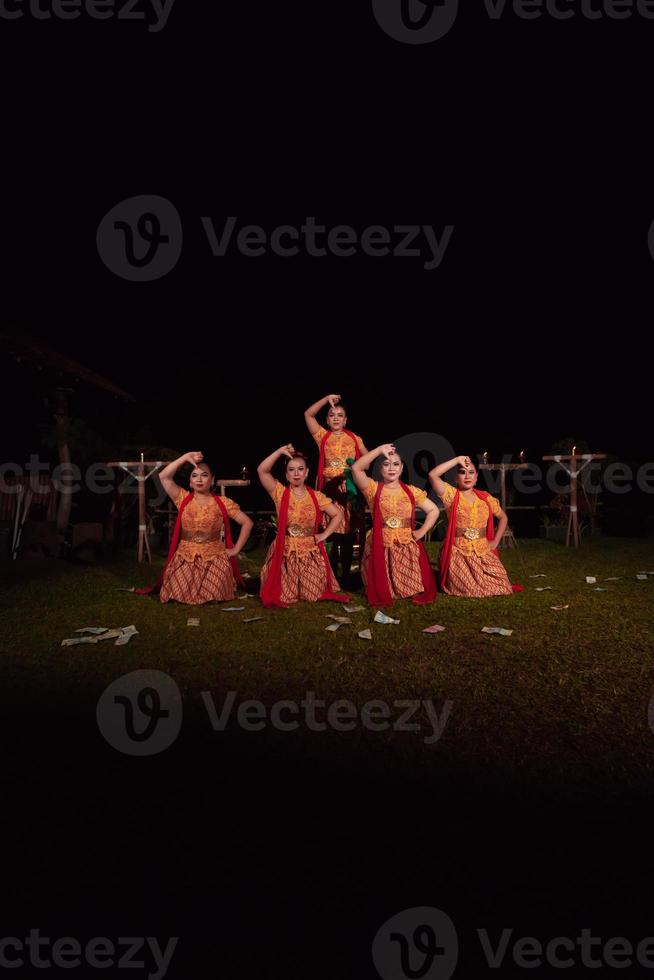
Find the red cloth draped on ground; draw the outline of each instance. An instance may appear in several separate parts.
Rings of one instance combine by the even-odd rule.
[[[390,606],[393,602],[390,585],[386,571],[384,552],[383,530],[380,501],[381,494],[384,484],[380,481],[377,488],[373,505],[373,520],[367,588],[368,602],[372,605]],[[419,549],[420,568],[424,591],[410,598],[414,604],[423,604],[433,602],[436,597],[437,589],[435,577],[430,565],[424,542],[421,540],[416,543]],[[411,524],[415,530],[415,498],[407,485],[399,483],[409,498],[412,507]]]
[[[316,485],[316,489],[322,490],[324,486],[325,452],[326,448],[326,443],[333,432],[327,432],[323,438],[320,445],[318,471]],[[342,432],[353,440],[355,451],[355,460],[360,458],[361,454],[357,438],[354,433],[349,430],[343,429]]]
[[[167,559],[163,569],[156,583],[150,587],[134,590],[137,595],[158,594],[163,583],[166,571],[177,549],[181,535],[182,525],[182,514],[186,507],[194,498],[194,493],[190,492],[186,497],[179,508]],[[225,505],[219,495],[212,495],[214,500],[222,511],[226,545],[228,549],[232,550],[233,544],[228,513]],[[236,583],[242,588],[246,588],[242,578],[236,556],[229,559]]]
[[[287,604],[281,601],[282,575],[282,566],[291,490],[287,485],[282,496],[278,514],[278,528],[272,562],[268,576],[261,592],[261,598],[264,606],[269,607],[288,608]],[[338,594],[330,592],[328,587],[330,567],[324,543],[320,542],[318,546],[325,565],[326,579],[326,588],[319,600],[349,602],[349,596],[345,594]],[[322,514],[315,494],[311,488],[307,486],[306,488],[312,499],[316,511],[315,528],[314,533],[318,535],[321,522]]]
[[[441,551],[439,565],[439,578],[442,589],[446,581],[450,563],[452,550],[456,535],[456,519],[461,491],[457,490],[448,517],[448,527],[446,535]],[[494,540],[494,520],[491,506],[488,500],[490,493],[474,489],[475,496],[487,502],[489,511],[486,536],[489,541]],[[523,591],[523,586],[515,584],[512,588],[514,592]],[[497,554],[497,549],[492,553]]]

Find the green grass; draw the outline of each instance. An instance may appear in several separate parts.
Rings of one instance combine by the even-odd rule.
[[[596,538],[577,551],[547,542],[523,540],[519,551],[502,552],[511,580],[524,584],[523,594],[480,600],[439,596],[433,606],[421,607],[402,601],[386,612],[401,620],[398,626],[373,625],[374,608],[350,615],[354,623],[329,634],[327,613],[342,611],[331,603],[302,604],[285,611],[264,610],[256,597],[234,602],[247,608],[244,613],[226,613],[219,605],[186,607],[116,591],[117,587],[148,584],[154,579],[153,568],[126,561],[84,567],[54,562],[35,576],[28,565],[4,567],[0,580],[0,681],[14,698],[42,696],[87,704],[111,679],[136,668],[158,668],[173,675],[188,703],[200,709],[200,691],[211,690],[216,698],[233,689],[239,699],[258,698],[268,705],[279,698],[301,699],[309,690],[328,702],[345,697],[360,707],[367,699],[431,699],[437,707],[449,699],[453,708],[439,748],[454,757],[499,762],[512,771],[533,767],[569,773],[592,769],[624,778],[651,773],[654,741],[646,716],[652,689],[652,607],[654,580],[636,581],[636,572],[654,568],[654,546],[648,541]],[[60,642],[82,626],[126,626],[133,622],[140,632],[126,647],[115,647],[112,642],[62,649]],[[514,629],[512,637],[487,636],[479,632],[484,625]],[[246,558],[242,567],[256,576],[260,555]],[[434,622],[446,626],[446,632],[428,636],[420,631]],[[584,576],[595,575],[608,592],[596,593]],[[357,630],[371,627],[373,641],[358,639]],[[424,753],[421,735],[404,737]],[[240,620],[255,614],[265,619],[245,626]],[[390,731],[374,737],[387,743],[398,737]],[[200,628],[186,626],[188,616],[199,616]],[[352,604],[366,604],[361,592],[351,594]],[[571,606],[563,612],[550,611],[554,604]],[[535,592],[540,585],[551,585],[552,592]],[[540,571],[548,576],[540,580],[528,577]],[[601,581],[615,575],[619,582]]]

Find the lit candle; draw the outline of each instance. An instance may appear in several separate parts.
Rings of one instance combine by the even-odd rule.
[[[141,463],[144,463],[144,454],[145,453],[141,452]]]
[[[487,451],[483,453],[483,461],[484,465],[487,465],[488,461],[488,453]]]
[[[524,451],[520,451],[519,456],[519,462],[522,463],[524,462],[524,458],[525,454]]]
[[[572,455],[573,457],[576,453],[576,446],[575,444],[572,448]]]

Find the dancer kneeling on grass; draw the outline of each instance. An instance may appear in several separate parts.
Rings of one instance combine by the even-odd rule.
[[[216,601],[228,601],[234,598],[236,585],[244,587],[236,559],[249,537],[253,523],[234,501],[215,493],[213,469],[204,462],[202,452],[190,452],[170,463],[160,472],[159,478],[166,492],[179,510],[166,565],[157,583],[149,589],[137,590],[141,594],[159,593],[161,602],[175,601],[193,605]],[[174,475],[184,463],[191,463],[190,491],[185,490],[175,482]],[[233,544],[230,527],[230,519],[242,526],[237,542]]]
[[[508,524],[508,520],[497,499],[486,492],[475,489],[479,473],[468,456],[459,456],[435,467],[429,474],[431,486],[442,501],[448,514],[448,531],[440,553],[439,578],[442,591],[455,596],[484,597],[510,594],[514,591],[522,591],[522,586],[512,586],[496,550]],[[456,466],[457,470],[456,488],[442,480],[442,474]],[[497,530],[493,529],[495,516],[499,519]]]
[[[367,500],[373,517],[373,527],[367,538],[361,569],[369,603],[373,605],[390,605],[396,598],[411,598],[414,603],[430,603],[436,598],[436,583],[422,539],[435,523],[439,514],[437,506],[428,499],[426,491],[400,482],[403,463],[392,444],[385,444],[364,455],[352,465],[352,476]],[[381,465],[381,483],[368,478],[364,472],[379,456],[383,457]],[[427,517],[419,531],[415,526],[415,508],[422,509]]]
[[[264,605],[284,608],[298,601],[331,600],[341,602],[349,602],[349,596],[340,593],[340,588],[329,562],[323,542],[332,534],[342,519],[342,513],[332,501],[321,492],[315,492],[305,484],[309,472],[305,456],[288,444],[275,451],[258,466],[258,476],[264,488],[273,499],[277,513],[278,534],[269,549],[261,573],[261,597]],[[273,477],[271,470],[280,457],[286,457],[286,488]],[[321,530],[323,512],[330,518],[328,526]]]

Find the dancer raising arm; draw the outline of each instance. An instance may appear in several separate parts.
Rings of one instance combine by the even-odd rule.
[[[158,581],[151,589],[138,590],[140,594],[159,593],[161,602],[175,601],[193,605],[216,601],[228,601],[234,598],[236,585],[244,586],[237,563],[237,557],[249,537],[253,523],[234,500],[216,494],[214,468],[206,463],[201,452],[190,452],[169,463],[159,474],[161,485],[179,510],[166,565]],[[190,491],[183,489],[173,478],[183,464],[191,464]],[[230,519],[240,525],[240,534],[234,545],[231,534]]]
[[[497,499],[484,491],[477,490],[478,471],[468,456],[459,456],[440,464],[430,471],[429,478],[432,488],[441,499],[448,514],[448,531],[440,553],[439,578],[441,587],[445,593],[458,596],[483,597],[510,594],[514,591],[522,591],[520,586],[512,586],[496,550],[508,524],[508,520]],[[456,488],[442,480],[443,474],[457,466]],[[496,531],[494,527],[494,517],[500,519]]]
[[[334,573],[338,575],[338,562],[340,557],[343,580],[347,580],[350,574],[355,540],[358,534],[362,545],[365,531],[365,505],[353,481],[347,481],[349,460],[353,462],[367,451],[361,437],[346,428],[347,415],[339,394],[330,394],[311,405],[304,414],[306,424],[320,450],[316,488],[324,492],[340,509],[342,518],[331,538],[331,554],[330,559]],[[318,423],[316,416],[325,406],[329,406],[326,417],[327,429]]]
[[[272,497],[277,513],[278,529],[276,539],[271,544],[261,571],[261,597],[264,605],[283,608],[298,601],[330,600],[347,603],[349,596],[340,593],[340,587],[327,558],[324,542],[332,533],[342,518],[337,507],[320,491],[315,492],[305,484],[309,472],[305,456],[288,443],[272,453],[258,466],[258,475],[263,487]],[[287,483],[285,488],[272,474],[272,468],[280,458],[284,458]],[[323,512],[330,518],[327,528],[321,530]]]
[[[367,538],[362,565],[362,577],[367,590],[368,601],[374,605],[390,605],[396,598],[411,598],[414,603],[431,603],[436,597],[436,583],[422,539],[434,525],[439,515],[438,507],[428,499],[426,491],[402,483],[400,479],[403,468],[403,463],[393,444],[385,444],[365,454],[352,465],[353,478],[364,495],[373,514],[373,527]],[[380,483],[367,477],[365,471],[378,457],[382,457]],[[415,526],[415,508],[422,509],[427,517],[419,531]]]

